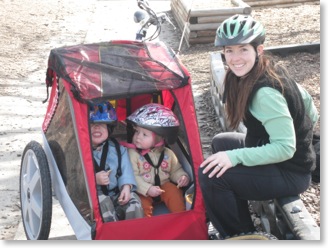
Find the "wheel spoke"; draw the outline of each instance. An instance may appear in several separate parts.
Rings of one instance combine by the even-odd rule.
[[[35,197],[39,196],[40,199],[42,192],[41,187],[42,189],[41,182],[40,173],[37,171],[35,171],[33,175],[32,174],[31,179],[29,183],[29,188],[31,195],[33,195]]]
[[[37,216],[40,220],[42,216],[42,204],[40,198],[40,196],[35,196],[37,195],[32,194],[30,201],[30,205],[31,211],[35,214],[33,215]],[[42,200],[42,197],[41,198]]]
[[[21,195],[21,200],[23,204],[21,204],[22,206],[21,205],[22,210],[22,214],[23,216],[27,216],[29,209],[28,211],[29,205],[27,196],[25,192],[22,192]]]
[[[34,212],[31,207],[31,206],[30,202],[28,205],[27,222],[29,225],[30,230],[30,234],[34,236],[32,237],[36,237],[37,236],[40,225],[40,219],[35,216]]]

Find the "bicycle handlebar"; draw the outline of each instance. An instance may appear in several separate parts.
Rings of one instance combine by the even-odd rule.
[[[174,24],[173,24],[169,18],[166,13],[162,12],[156,13],[150,6],[147,0],[137,0],[137,4],[139,8],[147,13],[147,14],[136,11],[135,13],[135,22],[139,23],[142,26],[140,30],[137,32],[136,37],[137,40],[153,40],[157,38],[160,34],[161,30],[161,24],[162,24],[167,21],[168,23],[172,25],[175,30],[176,28]],[[150,37],[146,39],[147,32],[148,28],[152,25],[156,26],[156,30],[155,31]],[[136,17],[137,14],[138,17]]]

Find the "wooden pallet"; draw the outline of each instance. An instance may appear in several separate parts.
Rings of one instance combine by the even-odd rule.
[[[320,0],[243,0],[246,4],[250,5],[253,9],[258,8],[264,8],[271,7],[280,8],[293,7],[305,4],[320,4]]]
[[[174,17],[179,27],[183,32],[184,39],[188,46],[194,44],[214,42],[216,30],[223,21],[234,14],[242,14],[251,15],[251,7],[241,0],[205,0],[207,1],[199,0],[171,0],[171,9]]]
[[[251,15],[252,9],[274,7],[292,7],[304,4],[320,4],[320,0],[171,0],[171,7],[172,13],[179,27],[183,33],[183,37],[188,46],[193,44],[210,43],[214,42],[216,30],[224,20],[235,14],[240,14]]]

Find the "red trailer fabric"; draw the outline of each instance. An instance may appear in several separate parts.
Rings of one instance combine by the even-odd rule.
[[[54,78],[60,78],[70,97],[73,109],[73,115],[79,148],[83,166],[86,180],[91,204],[95,230],[95,239],[112,240],[203,240],[208,238],[204,204],[197,177],[198,168],[203,159],[202,149],[192,91],[190,76],[188,72],[177,57],[173,56],[164,45],[142,44],[126,41],[114,41],[113,43],[85,45],[60,49],[52,52],[49,59],[50,73]],[[119,99],[117,111],[120,119],[124,121],[126,117],[125,98],[131,98],[131,105],[133,109],[151,100],[151,93],[161,91],[164,105],[171,108],[173,104],[180,110],[183,123],[186,132],[191,161],[194,173],[194,183],[195,187],[193,207],[189,210],[180,213],[168,214],[131,220],[103,223],[98,202],[89,131],[88,114],[88,102],[105,98],[114,99]],[[132,52],[136,52],[135,47],[142,48],[138,53],[139,58],[133,62],[138,62],[136,71],[141,70],[139,74],[148,75],[142,80],[130,78],[133,83],[127,93],[123,92],[121,87],[117,87],[117,81],[108,80],[107,76],[113,78],[104,68],[100,61],[104,54],[98,56],[98,52],[105,47],[108,51],[112,44],[116,52],[117,45],[125,51],[129,51],[129,56],[136,57],[131,55],[131,44],[133,48]],[[43,127],[45,131],[55,108],[58,93],[54,86]],[[122,66],[127,59],[130,67],[131,60],[119,54],[116,62]],[[121,79],[122,75],[129,76],[135,76],[139,73],[123,74],[119,70],[109,70]],[[139,82],[147,87],[140,87]],[[147,53],[156,55],[148,56]],[[125,44],[129,50],[125,50]],[[114,53],[111,51],[105,55]],[[122,70],[126,72],[126,67]]]

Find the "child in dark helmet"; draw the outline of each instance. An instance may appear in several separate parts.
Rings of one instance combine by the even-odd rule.
[[[90,107],[90,124],[93,153],[96,175],[97,191],[102,215],[105,222],[126,219],[140,218],[143,217],[143,212],[138,195],[134,192],[136,189],[136,183],[128,153],[125,147],[118,145],[117,140],[109,138],[116,123],[117,119],[115,110],[109,102],[104,102]]]
[[[290,77],[287,72],[282,66],[274,64],[264,52],[265,28],[250,16],[235,15],[223,22],[218,28],[215,40],[215,46],[221,47],[228,67],[224,82],[224,98],[228,121],[234,130],[242,121],[247,129],[246,133],[229,132],[217,134],[212,141],[212,148],[213,154],[201,163],[198,175],[208,217],[223,238],[231,236],[255,231],[248,206],[248,200],[262,201],[281,197],[301,194],[309,187],[311,180],[311,172],[315,167],[315,155],[312,143],[313,129],[318,119],[318,114],[310,94]]]
[[[165,147],[165,138],[169,144],[175,141],[179,127],[179,122],[177,118],[171,110],[159,104],[148,104],[138,109],[127,118],[127,122],[131,122],[134,128],[134,133],[132,141],[132,149],[129,149],[129,153],[137,183],[137,191],[140,197],[145,216],[150,217],[153,215],[153,204],[157,202],[164,202],[170,212],[180,212],[185,210],[185,206],[183,194],[181,187],[187,186],[190,180],[187,173],[183,169],[176,156],[173,151]]]

